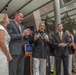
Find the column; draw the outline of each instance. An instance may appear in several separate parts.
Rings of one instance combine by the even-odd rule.
[[[61,23],[60,10],[60,0],[54,0],[54,9],[55,21],[55,32],[57,32],[57,24],[60,23]],[[63,75],[63,62],[61,60],[61,75]]]
[[[55,31],[57,31],[57,24],[60,23],[61,23],[60,10],[60,0],[54,0],[54,9],[55,21]]]
[[[38,30],[39,23],[41,22],[41,18],[40,11],[39,10],[35,10],[37,11],[33,12],[34,20],[35,20],[35,24],[36,28],[35,26],[36,30]]]

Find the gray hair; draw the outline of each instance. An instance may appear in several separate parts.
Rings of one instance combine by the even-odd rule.
[[[40,27],[40,25],[44,25],[45,26],[44,22],[40,22],[39,25]]]

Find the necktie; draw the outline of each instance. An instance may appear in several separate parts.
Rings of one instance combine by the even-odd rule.
[[[62,40],[62,33],[60,31],[60,40]]]
[[[18,25],[19,30],[22,35],[22,31],[20,25]]]
[[[19,30],[22,35],[22,30],[19,24],[18,26]],[[22,36],[22,47],[24,45],[24,41]]]

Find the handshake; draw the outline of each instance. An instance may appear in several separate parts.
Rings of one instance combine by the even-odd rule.
[[[22,34],[23,36],[27,37],[33,32],[28,28],[24,30]]]

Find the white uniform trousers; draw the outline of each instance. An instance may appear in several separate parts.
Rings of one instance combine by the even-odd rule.
[[[54,70],[54,66],[55,62],[54,64],[55,58],[54,56],[50,56],[50,71],[53,72]]]
[[[46,59],[34,58],[33,59],[33,75],[46,75]]]
[[[73,54],[69,54],[68,66],[68,74],[71,75],[72,75],[72,58]]]

